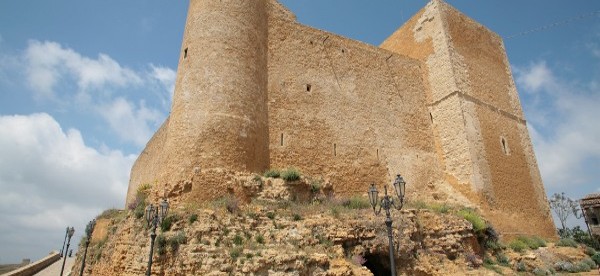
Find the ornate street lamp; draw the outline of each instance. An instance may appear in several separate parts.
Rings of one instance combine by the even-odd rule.
[[[377,190],[374,183],[370,187],[368,192],[369,200],[375,214],[375,215],[379,215],[381,213],[381,209],[384,209],[386,213],[386,218],[385,223],[387,227],[388,236],[389,240],[389,253],[391,268],[391,275],[396,276],[396,272],[394,256],[392,228],[392,221],[390,211],[392,207],[398,210],[402,210],[405,193],[405,187],[406,183],[400,174],[398,174],[393,184],[393,187],[396,194],[399,202],[396,203],[392,197],[387,194],[387,186],[384,186],[384,194],[383,198],[379,199]],[[376,208],[379,202],[379,209]]]
[[[67,234],[68,238],[67,243],[63,260],[63,262],[60,275],[61,276],[63,275],[64,269],[65,264],[66,260],[67,257],[66,252],[68,252],[68,249],[70,245],[70,241],[75,231],[73,227],[70,227],[70,230],[68,227]]]
[[[84,276],[83,275],[85,264],[86,257],[88,248],[91,238],[91,236],[94,230],[96,222],[96,220],[94,219],[87,224],[86,229],[86,239],[84,255],[83,254],[83,259],[80,272],[80,276]]]
[[[65,235],[62,248],[61,249],[60,257],[63,257],[64,256],[63,251],[64,253],[64,248],[66,243],[67,235],[68,237],[69,228],[67,225]]]
[[[150,251],[147,270],[146,275],[149,276],[151,275],[151,271],[153,251],[154,243],[156,236],[156,229],[159,223],[161,223],[168,214],[169,205],[166,199],[163,199],[161,203],[156,207],[152,204],[148,205],[145,211],[146,220],[149,226],[151,226],[151,236],[150,234],[151,240]]]

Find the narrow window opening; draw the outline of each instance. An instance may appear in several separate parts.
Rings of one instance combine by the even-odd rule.
[[[334,142],[334,156],[337,156],[337,146]]]
[[[187,58],[188,52],[188,48],[185,48],[184,51],[184,59]]]
[[[509,155],[509,150],[506,139],[503,136],[501,139],[503,153],[506,155]]]
[[[285,134],[281,133],[280,144],[282,147],[284,144],[284,135]]]
[[[433,118],[432,113],[429,113],[431,122],[433,123]]]
[[[345,49],[342,48],[341,51],[343,53],[345,53]]]
[[[379,160],[379,150],[378,148],[376,152],[377,156],[377,160]]]
[[[307,92],[311,92],[312,88],[312,85],[311,84],[307,84],[306,86],[306,90]]]

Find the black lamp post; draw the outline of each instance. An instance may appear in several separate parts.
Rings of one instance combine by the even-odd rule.
[[[96,221],[95,219],[91,221],[90,221],[86,227],[86,238],[85,249],[83,257],[83,259],[80,272],[80,276],[84,276],[83,275],[85,264],[85,262],[88,248],[91,238],[91,236],[93,232],[95,225]]]
[[[63,251],[64,253],[64,248],[66,243],[67,235],[68,237],[69,228],[67,225],[65,235],[62,248],[61,247],[60,257],[63,257],[64,256]]]
[[[67,243],[63,260],[63,262],[60,275],[61,276],[63,275],[64,269],[65,264],[66,260],[67,257],[66,252],[68,252],[68,249],[70,245],[70,241],[75,231],[73,227],[69,227],[71,228],[67,228],[67,234],[68,238]]]
[[[368,192],[369,200],[375,214],[380,215],[382,207],[386,213],[386,218],[385,223],[387,227],[388,236],[389,240],[389,253],[391,269],[391,275],[396,276],[396,271],[394,257],[392,225],[392,221],[390,213],[391,208],[393,207],[398,210],[402,209],[405,192],[405,187],[406,183],[403,179],[400,174],[398,174],[393,184],[393,187],[399,201],[398,203],[394,202],[393,198],[387,194],[387,186],[384,186],[384,194],[383,198],[379,199],[377,190],[374,183],[372,184]],[[378,211],[376,208],[379,202],[379,206],[380,204]]]
[[[163,199],[161,203],[156,207],[151,204],[146,207],[145,213],[147,222],[150,227],[151,225],[151,236],[150,234],[151,240],[150,251],[147,270],[146,275],[149,276],[151,275],[151,271],[153,252],[154,243],[156,236],[156,229],[159,223],[161,223],[167,215],[169,207],[169,205],[166,199]]]

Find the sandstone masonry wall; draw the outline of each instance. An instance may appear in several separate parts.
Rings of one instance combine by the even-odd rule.
[[[383,43],[383,48],[419,58],[428,65],[429,80],[432,86],[429,104],[434,122],[435,139],[441,147],[441,158],[450,184],[454,186],[473,202],[480,206],[487,216],[506,235],[528,234],[554,237],[554,228],[550,216],[546,198],[529,137],[501,38],[487,29],[441,1],[431,1],[424,10]],[[427,54],[413,50],[431,43],[435,47]],[[522,227],[527,225],[535,227]]]
[[[228,193],[239,195],[244,193],[236,190],[236,174],[247,172],[262,173],[267,169],[294,167],[306,174],[327,180],[336,195],[365,194],[370,183],[389,184],[398,172],[407,179],[408,198],[478,207],[504,235],[528,234],[555,237],[554,230],[543,186],[501,37],[439,0],[433,0],[383,43],[380,48],[298,24],[293,14],[275,0],[238,1],[191,0],[180,60],[171,115],[152,139],[133,167],[127,201],[133,202],[138,186],[146,183],[155,184],[151,192],[151,198],[167,196],[174,202],[211,200]]]

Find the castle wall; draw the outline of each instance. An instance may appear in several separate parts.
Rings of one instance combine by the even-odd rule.
[[[236,172],[262,172],[269,168],[298,168],[304,175],[329,180],[336,195],[365,194],[370,183],[389,184],[398,172],[406,178],[408,195],[411,200],[436,201],[479,208],[504,235],[526,235],[555,236],[546,197],[506,54],[500,37],[439,0],[432,1],[383,43],[379,48],[299,24],[291,13],[274,0],[239,1],[191,0],[182,49],[171,115],[152,139],[133,167],[127,201],[132,203],[138,186],[145,183],[159,183],[152,193],[154,197],[166,196],[176,200],[186,193],[186,200],[202,201],[237,192],[234,185]]]
[[[164,161],[163,158],[165,154],[164,150],[164,146],[167,136],[169,121],[169,117],[165,121],[153,136],[144,149],[140,154],[132,167],[126,199],[126,208],[131,203],[135,202],[138,186],[146,184],[156,184],[164,165]]]
[[[289,21],[272,19],[270,23],[269,66],[269,111],[271,168],[296,167],[306,174],[326,178],[333,182],[336,194],[365,194],[370,183],[387,184],[400,172],[412,186],[409,190],[422,190],[425,194],[426,186],[440,177],[440,171],[436,165],[429,115],[427,108],[420,64],[416,60]]]

